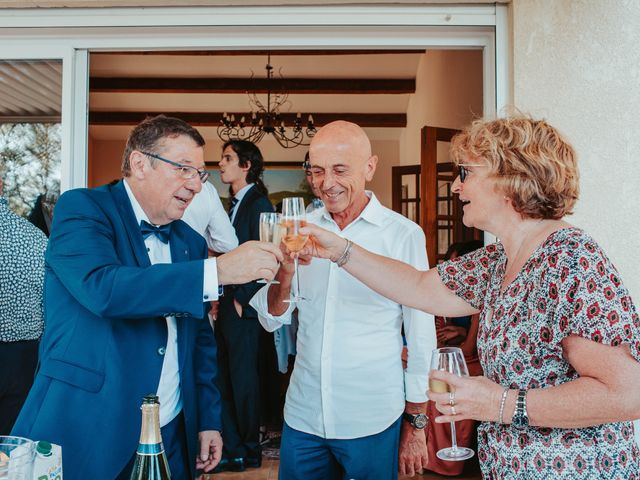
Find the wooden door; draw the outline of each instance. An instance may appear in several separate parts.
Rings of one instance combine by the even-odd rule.
[[[396,166],[392,167],[392,209],[420,225],[420,165],[404,165],[402,166]]]
[[[443,259],[448,248],[452,243],[483,239],[483,232],[474,228],[467,228],[462,222],[462,204],[457,195],[452,194],[451,189],[452,184],[458,174],[452,162],[446,161],[438,162],[438,142],[444,142],[449,143],[458,130],[428,126],[424,126],[422,130],[420,198],[422,199],[419,218],[427,239],[427,251],[430,266],[434,266]]]

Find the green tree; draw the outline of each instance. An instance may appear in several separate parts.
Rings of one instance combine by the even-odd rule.
[[[27,216],[33,206],[38,195],[42,194],[56,198],[60,190],[60,173],[61,151],[60,124],[0,124],[0,174],[3,178],[4,188],[3,195],[7,198],[11,209],[22,216]]]

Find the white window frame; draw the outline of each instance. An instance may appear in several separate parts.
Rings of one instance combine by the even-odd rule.
[[[87,186],[88,100],[88,54],[92,51],[235,49],[420,49],[441,48],[462,49],[477,48],[483,50],[483,103],[485,116],[494,114],[510,103],[510,52],[507,8],[504,4],[460,5],[327,6],[125,8],[47,9],[0,9],[0,59],[63,59],[62,123],[62,157],[61,190]]]

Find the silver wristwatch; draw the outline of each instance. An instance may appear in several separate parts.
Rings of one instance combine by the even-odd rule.
[[[403,415],[403,419],[411,424],[415,428],[420,430],[425,428],[428,422],[428,417],[425,413],[412,414],[404,412]]]
[[[512,424],[515,428],[520,429],[526,429],[529,425],[529,419],[527,411],[526,402],[526,395],[527,391],[522,389],[518,391],[518,395],[516,401],[516,406],[514,414],[512,418]]]

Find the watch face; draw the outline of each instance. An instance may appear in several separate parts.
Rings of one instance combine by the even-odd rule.
[[[413,423],[414,427],[419,429],[423,429],[427,425],[427,421],[428,419],[426,415],[422,414],[419,414],[415,416]]]
[[[523,415],[517,415],[512,418],[512,422],[513,426],[519,429],[524,429],[524,428],[528,427],[529,422],[527,417]]]

